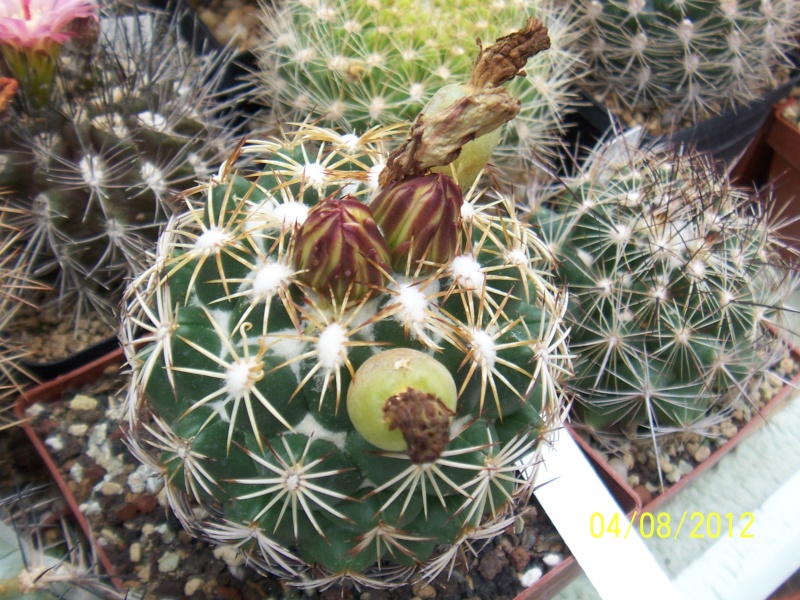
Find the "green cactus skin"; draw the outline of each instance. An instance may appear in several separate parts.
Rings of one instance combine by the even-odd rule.
[[[374,126],[412,120],[440,88],[467,84],[472,66],[476,39],[480,38],[486,45],[518,28],[527,17],[535,16],[546,22],[552,44],[549,52],[531,58],[526,68],[527,76],[512,83],[508,90],[522,101],[522,113],[503,129],[502,141],[493,158],[505,174],[528,163],[534,155],[540,160],[556,151],[557,135],[570,98],[569,89],[580,58],[566,48],[574,31],[570,26],[572,15],[550,0],[435,0],[420,2],[401,0],[291,0],[265,12],[263,20],[267,33],[263,46],[256,50],[260,67],[259,80],[278,123],[301,122],[309,115],[327,125],[334,125],[359,134]]]
[[[783,328],[781,307],[795,286],[776,253],[780,245],[767,216],[746,192],[735,190],[707,156],[698,154],[672,155],[620,146],[622,138],[608,150],[596,150],[591,165],[567,185],[552,203],[535,211],[534,220],[559,265],[559,278],[570,290],[570,347],[576,355],[575,376],[569,383],[577,398],[572,413],[595,433],[661,434],[689,430],[700,432],[746,399],[751,386],[786,350],[770,327]]]
[[[561,381],[571,366],[560,321],[567,302],[549,282],[549,265],[533,232],[513,215],[513,202],[501,196],[488,205],[481,194],[466,195],[460,208],[457,249],[447,260],[424,272],[412,266],[386,273],[386,282],[343,300],[331,300],[324,287],[315,289],[299,277],[291,259],[298,229],[312,210],[347,194],[370,205],[391,130],[372,130],[361,138],[307,125],[285,141],[253,141],[244,150],[257,154],[265,170],[254,182],[224,170],[210,185],[197,188],[186,212],[173,218],[161,237],[155,263],[127,291],[123,317],[124,346],[134,374],[127,405],[131,447],[141,459],[164,473],[172,507],[189,531],[218,543],[236,544],[253,565],[307,587],[325,587],[349,580],[356,585],[398,586],[414,575],[430,579],[449,566],[463,544],[497,534],[513,519],[515,504],[530,491],[530,480],[520,477],[519,468],[531,464],[542,435],[561,416]],[[370,443],[370,427],[387,427],[355,413],[375,382],[358,369],[389,358],[412,369],[406,386],[442,401],[447,443],[424,463],[415,463],[401,442],[387,451]],[[204,520],[193,507],[206,507]],[[428,370],[442,374],[439,384]]]
[[[88,313],[112,323],[126,279],[144,268],[145,253],[152,249],[159,229],[176,207],[170,196],[209,175],[209,165],[218,165],[236,142],[232,125],[235,113],[216,91],[222,71],[217,68],[231,57],[225,51],[214,51],[202,57],[176,38],[182,11],[163,12],[134,9],[115,2],[103,7],[100,28],[63,46],[58,59],[58,77],[47,106],[35,108],[21,92],[0,126],[0,186],[11,192],[4,200],[24,213],[14,224],[21,230],[18,259],[29,275],[44,280],[55,290],[41,302],[55,302],[67,318],[77,319]]]
[[[800,30],[800,4],[795,0],[700,0],[689,2],[678,0],[647,2],[643,0],[569,0],[565,4],[581,18],[581,34],[574,37],[576,47],[589,61],[589,71],[580,83],[599,97],[612,97],[621,109],[649,112],[653,108],[670,111],[664,116],[676,123],[694,123],[757,99],[762,92],[776,87],[776,66],[788,64],[787,55],[796,45],[796,36]]]

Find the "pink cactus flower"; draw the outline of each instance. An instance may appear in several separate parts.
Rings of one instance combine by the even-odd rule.
[[[72,35],[67,29],[73,19],[89,17],[97,20],[97,3],[92,0],[0,0],[0,45],[11,46],[18,49],[27,48],[37,49],[46,47],[53,43],[62,44]]]

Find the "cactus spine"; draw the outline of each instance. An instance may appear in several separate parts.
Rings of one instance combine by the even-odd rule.
[[[548,262],[534,233],[517,218],[510,198],[453,189],[453,184],[414,170],[439,150],[442,141],[417,122],[404,147],[386,156],[392,128],[373,129],[358,137],[306,124],[284,140],[252,141],[245,151],[256,153],[266,168],[252,181],[225,167],[213,181],[185,192],[187,211],[173,218],[160,240],[155,264],[129,288],[123,320],[126,352],[134,373],[128,403],[131,445],[139,457],[164,473],[172,506],[188,530],[216,542],[236,545],[253,565],[309,588],[351,582],[357,585],[396,586],[416,575],[430,580],[452,563],[463,544],[496,535],[514,519],[514,507],[530,493],[530,480],[518,474],[533,463],[540,440],[562,412],[561,379],[570,366],[561,323],[565,302],[549,280]],[[401,223],[388,243],[377,226],[386,219]],[[441,226],[434,237],[426,232],[427,214]],[[383,211],[372,211],[381,187],[392,197],[382,197]],[[541,24],[531,19],[523,34],[541,31]],[[208,509],[197,518],[196,504]]]
[[[577,46],[588,59],[590,68],[582,83],[593,93],[609,99],[621,109],[648,112],[654,108],[667,112],[664,117],[673,124],[694,123],[756,99],[764,90],[775,88],[778,67],[788,64],[787,55],[796,45],[795,39],[800,27],[800,4],[795,0],[704,0],[689,2],[678,0],[658,2],[603,0],[571,0],[565,4],[581,16],[582,30],[574,39]]]
[[[209,166],[219,162],[234,138],[228,106],[218,96],[220,69],[228,54],[217,52],[201,57],[185,42],[177,39],[179,10],[170,15],[153,10],[133,8],[116,2],[103,7],[98,24],[83,22],[78,35],[61,47],[53,66],[56,73],[43,106],[24,82],[6,111],[0,138],[0,185],[10,190],[5,200],[23,214],[13,222],[20,230],[18,260],[29,275],[45,280],[55,290],[45,300],[56,303],[65,315],[77,317],[89,312],[112,323],[126,278],[143,269],[145,253],[151,249],[159,229],[174,209],[168,198],[198,178],[209,176]]]
[[[573,413],[596,433],[619,431],[654,436],[673,431],[704,430],[704,426],[747,399],[752,384],[786,351],[770,327],[783,327],[781,308],[793,286],[776,253],[780,245],[764,211],[746,192],[735,189],[707,156],[691,153],[673,155],[635,149],[621,138],[609,148],[596,150],[588,167],[566,185],[549,207],[537,209],[533,217],[559,265],[559,278],[570,290],[571,349],[576,353],[575,377],[569,381],[578,398]]]
[[[395,0],[292,0],[264,14],[267,37],[258,54],[261,71],[259,79],[279,122],[300,122],[307,116],[360,134],[375,125],[389,125],[414,118],[439,89],[449,86],[459,87],[469,80],[476,38],[487,41],[515,30],[526,17],[535,15],[547,23],[552,44],[550,52],[531,58],[522,77],[510,85],[510,91],[522,101],[522,112],[502,133],[502,142],[494,157],[506,175],[512,166],[520,167],[520,159],[541,158],[553,152],[569,94],[568,90],[578,58],[565,47],[571,35],[569,14],[548,0],[499,0],[487,2],[473,0],[414,2]]]

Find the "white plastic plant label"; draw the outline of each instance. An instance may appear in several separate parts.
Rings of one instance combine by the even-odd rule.
[[[535,495],[599,595],[605,600],[639,600],[645,596],[651,600],[678,600],[682,598],[629,521],[568,432],[563,429],[554,434],[553,445],[544,445],[541,457],[543,461],[537,472]]]

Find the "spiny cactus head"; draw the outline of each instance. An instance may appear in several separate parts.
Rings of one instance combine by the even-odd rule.
[[[650,3],[635,1],[624,3],[608,0],[572,0],[566,4],[583,25],[574,40],[576,47],[588,58],[590,69],[582,83],[592,92],[613,100],[620,109],[649,111],[655,107],[665,112],[664,120],[678,125],[696,122],[757,99],[763,91],[774,88],[781,79],[781,70],[791,63],[786,56],[796,46],[794,41],[800,29],[800,14],[795,0],[741,0],[737,2],[710,0],[689,3],[681,1]]]
[[[574,414],[598,431],[646,429],[652,435],[686,429],[699,430],[735,405],[784,349],[771,327],[781,327],[784,300],[793,289],[777,255],[778,245],[768,214],[747,192],[735,189],[708,157],[691,152],[676,154],[639,150],[620,139],[608,148],[598,148],[588,161],[591,166],[568,184],[552,203],[553,210],[539,209],[534,218],[560,264],[559,275],[571,293],[570,319],[572,347],[578,356],[575,378],[569,383],[578,396]]]
[[[144,255],[153,245],[159,229],[174,210],[170,197],[196,181],[211,176],[210,165],[220,164],[235,143],[235,111],[220,89],[228,51],[213,51],[199,56],[188,42],[178,39],[178,24],[185,11],[147,11],[115,2],[101,7],[99,29],[65,43],[55,58],[55,82],[44,106],[25,98],[31,92],[23,86],[7,109],[6,122],[0,135],[0,185],[9,187],[11,205],[24,212],[13,222],[23,232],[17,242],[31,273],[44,278],[54,291],[45,300],[76,321],[88,311],[111,323],[126,279],[144,268]],[[20,67],[35,68],[23,60]]]
[[[55,499],[47,497],[35,488],[1,500],[0,511],[0,598],[10,600],[54,600],[60,598],[73,598],[77,600],[120,600],[124,597],[109,584],[105,583],[89,557],[90,550],[86,541],[81,539],[65,519],[49,525],[42,524],[42,507],[57,503]],[[69,553],[57,549],[63,547],[69,548]]]
[[[511,85],[514,95],[522,99],[521,117],[494,135],[503,139],[493,161],[504,164],[503,176],[534,156],[540,158],[554,155],[558,132],[568,103],[569,87],[580,58],[566,47],[573,30],[570,13],[549,0],[499,0],[489,3],[477,0],[437,1],[425,3],[425,19],[419,19],[420,6],[401,0],[336,0],[324,2],[293,0],[264,13],[265,34],[263,47],[257,49],[260,71],[257,76],[279,122],[300,122],[309,115],[324,123],[360,133],[375,125],[386,125],[414,119],[441,88],[457,89],[469,82],[477,39],[486,44],[517,29],[526,18],[534,15],[547,24],[554,50],[531,58],[521,76]]]
[[[339,229],[351,226],[363,237],[370,198],[377,194],[371,165],[387,163],[380,130],[342,145],[341,134],[308,125],[283,141],[252,142],[247,148],[269,167],[251,180],[222,169],[216,181],[193,190],[184,214],[174,217],[162,236],[154,265],[129,288],[123,321],[128,357],[135,372],[127,411],[134,453],[164,474],[175,511],[190,530],[216,542],[238,543],[252,565],[313,587],[348,580],[367,585],[389,585],[393,575],[403,582],[414,572],[428,578],[445,569],[463,541],[501,531],[512,519],[515,502],[531,483],[516,473],[533,462],[541,434],[557,419],[562,407],[561,378],[570,367],[561,321],[565,303],[551,284],[534,233],[516,218],[510,198],[487,208],[480,194],[464,195],[454,222],[457,252],[424,256],[425,269],[392,265],[387,253],[379,281],[364,270],[346,285],[348,301],[322,301],[332,290],[328,279],[305,279],[317,267],[310,258],[318,225],[316,215],[332,209]],[[191,505],[198,504],[219,517],[199,522]],[[374,248],[380,230],[356,241]]]

